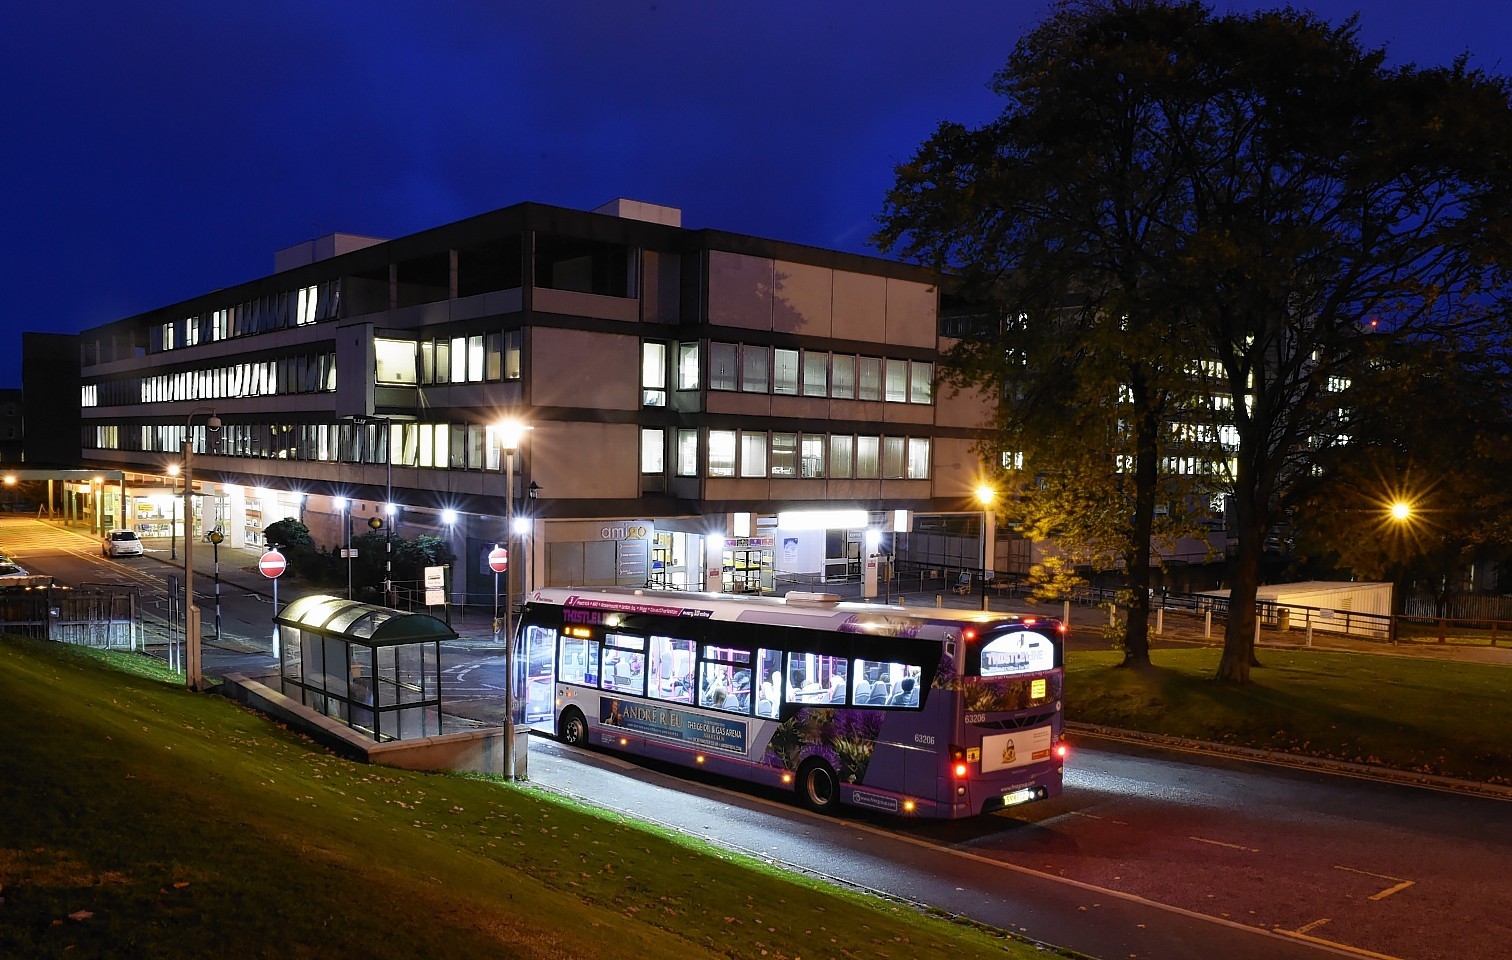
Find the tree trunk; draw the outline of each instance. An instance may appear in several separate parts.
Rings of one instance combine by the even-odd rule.
[[[1250,667],[1260,665],[1255,655],[1254,641],[1256,625],[1256,595],[1258,590],[1259,568],[1264,532],[1263,525],[1258,522],[1251,507],[1244,502],[1242,493],[1236,500],[1235,512],[1238,529],[1237,555],[1234,562],[1223,652],[1215,678],[1220,682],[1241,685],[1250,682]]]
[[[1149,645],[1150,577],[1151,542],[1158,482],[1158,458],[1157,435],[1162,420],[1142,371],[1136,369],[1131,379],[1131,391],[1138,413],[1135,430],[1134,511],[1131,549],[1125,556],[1128,586],[1131,594],[1128,604],[1123,646],[1123,667],[1147,667],[1151,666]]]

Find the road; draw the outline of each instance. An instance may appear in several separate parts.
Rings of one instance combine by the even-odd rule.
[[[950,823],[903,823],[861,815],[822,819],[798,808],[789,798],[535,739],[529,769],[533,783],[867,889],[921,903],[1103,958],[1312,958],[1334,955],[1412,960],[1512,957],[1512,911],[1506,910],[1505,875],[1512,862],[1512,808],[1504,801],[1087,738],[1073,740],[1064,796],[1002,816]],[[105,560],[92,541],[70,536],[28,535],[7,525],[4,547],[28,567],[74,583],[109,582],[137,588],[147,608],[162,598],[172,568],[148,558]],[[502,654],[490,645],[460,643],[443,650],[443,687],[450,712],[497,721],[501,708]],[[205,647],[206,671],[270,669],[267,599],[239,591],[222,594],[226,644]]]

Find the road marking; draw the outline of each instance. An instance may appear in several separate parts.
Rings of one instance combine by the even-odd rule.
[[[1199,842],[1218,846],[1248,852],[1259,852],[1259,848],[1255,848],[1219,841],[1193,836],[1189,836],[1188,839]]]
[[[1392,955],[1380,953],[1309,935],[1300,930],[1290,931],[1276,926],[1275,932],[1280,935],[1339,951],[1368,960],[1402,960],[1402,958]]]
[[[1382,900],[1415,884],[1415,881],[1370,872],[1340,865],[1335,865],[1335,869],[1372,877],[1383,880],[1394,881],[1396,884],[1367,898],[1374,901]]]
[[[1323,918],[1298,928],[1296,934],[1305,934],[1330,922],[1330,918]]]
[[[1127,822],[1109,818],[1105,818],[1100,816],[1080,811],[1067,811],[1070,815],[1083,817],[1096,820],[1105,821],[1112,824],[1119,825],[1128,825]]]
[[[849,824],[860,831],[1001,870],[1143,906],[1171,914],[1265,937],[1305,940],[1342,955],[1372,960],[1398,960],[1402,959],[1278,928],[1271,929],[1160,902],[1140,895],[1048,873],[972,852],[942,846],[936,842],[886,830],[869,824]],[[706,789],[819,822],[834,823],[833,815],[814,813],[791,804],[709,784],[699,784]],[[763,859],[788,865],[800,872],[826,876],[793,860],[787,860],[777,855],[762,853]],[[653,821],[680,832],[689,832],[686,828],[660,821],[648,813],[626,810],[613,810],[618,814]],[[645,770],[641,765],[615,757],[613,753],[589,753],[594,757],[628,769]],[[535,788],[570,796],[578,796],[571,791],[536,783]],[[829,877],[838,883],[853,887],[861,886],[858,882],[838,877]],[[582,752],[588,751],[558,744],[567,750]],[[720,844],[737,850],[733,845]]]

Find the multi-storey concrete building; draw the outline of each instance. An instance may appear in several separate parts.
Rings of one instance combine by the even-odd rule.
[[[81,336],[82,447],[87,463],[124,472],[125,521],[150,537],[178,529],[169,471],[187,434],[194,441],[197,490],[193,536],[218,526],[231,544],[257,544],[268,522],[300,517],[320,543],[334,545],[392,501],[400,532],[448,536],[467,570],[455,589],[484,594],[489,580],[482,558],[503,533],[505,466],[492,425],[511,418],[531,427],[510,464],[527,563],[513,563],[516,585],[664,584],[730,590],[859,574],[870,530],[925,563],[976,567],[980,548],[972,492],[981,473],[972,447],[989,415],[983,398],[937,389],[941,340],[936,280],[921,267],[710,230],[684,229],[676,209],[620,200],[590,213],[525,203],[392,241],[337,235],[278,252],[274,274],[85,331]],[[207,431],[212,410],[224,427]]]

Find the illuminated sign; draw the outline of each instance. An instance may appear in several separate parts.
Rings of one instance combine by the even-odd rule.
[[[779,529],[790,531],[866,528],[869,524],[869,513],[864,510],[824,510],[822,511],[799,511],[779,512],[777,516],[777,525]]]

